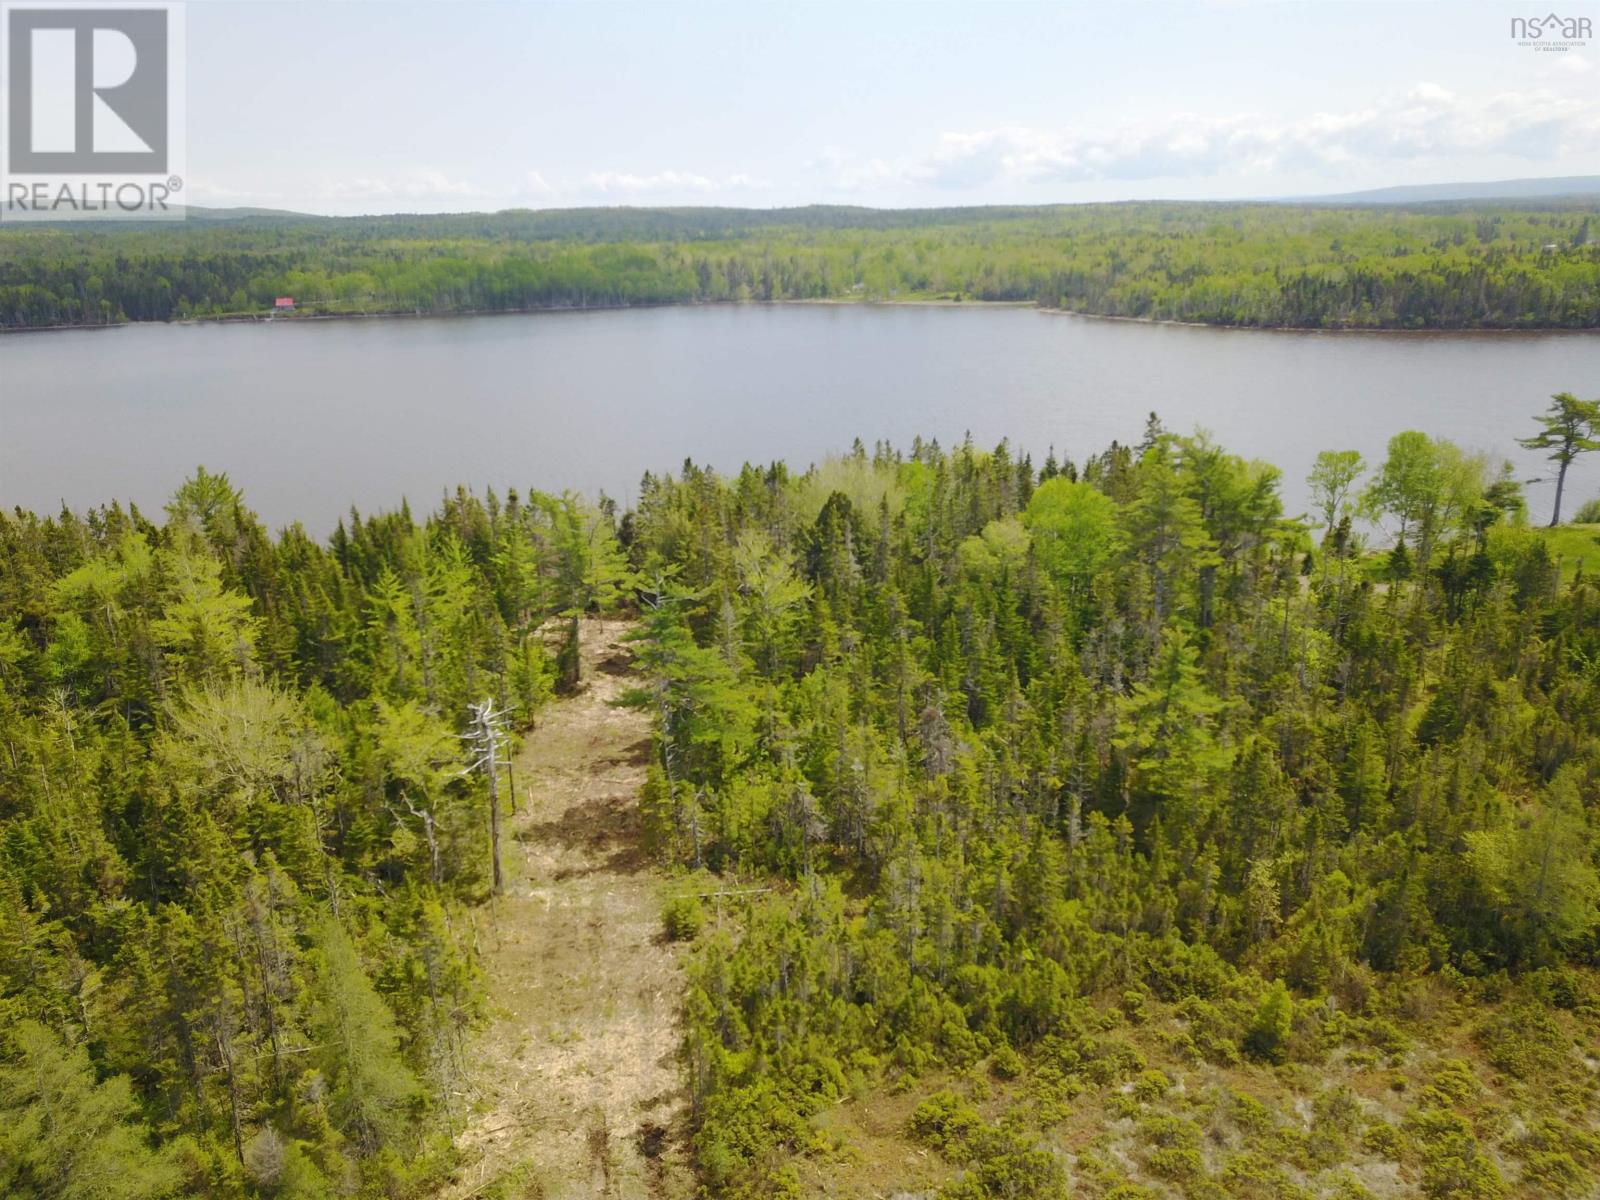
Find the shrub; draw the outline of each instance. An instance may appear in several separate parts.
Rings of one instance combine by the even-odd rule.
[[[1330,1194],[1329,1200],[1377,1200],[1376,1195],[1353,1177],[1347,1174],[1342,1174],[1335,1183],[1334,1189]]]
[[[1276,1120],[1271,1110],[1257,1098],[1242,1092],[1229,1092],[1229,1099],[1231,1103],[1230,1114],[1234,1122],[1243,1130],[1251,1134],[1261,1134],[1269,1132],[1276,1126]]]
[[[1020,1076],[1025,1066],[1019,1054],[1008,1044],[1002,1043],[994,1052],[990,1061],[990,1070],[997,1078],[1009,1080]]]
[[[1088,1061],[1084,1064],[1084,1072],[1095,1083],[1104,1085],[1117,1082],[1133,1076],[1145,1069],[1146,1063],[1139,1051],[1127,1043],[1115,1038],[1108,1038],[1096,1042],[1090,1041],[1086,1048]]]
[[[1573,518],[1573,522],[1577,524],[1600,524],[1600,496],[1596,496],[1579,507]]]
[[[1422,1195],[1441,1200],[1494,1200],[1504,1194],[1504,1185],[1494,1164],[1483,1155],[1469,1125],[1457,1114],[1444,1109],[1432,1108],[1412,1112],[1405,1120],[1413,1134],[1423,1162]]]
[[[1524,1004],[1509,1009],[1480,1026],[1475,1035],[1488,1060],[1495,1068],[1520,1080],[1549,1081],[1561,1079],[1572,1066],[1569,1040],[1548,1013],[1538,1005]]]
[[[1593,1167],[1600,1166],[1600,1136],[1559,1120],[1548,1118],[1537,1123],[1511,1145],[1510,1151],[1524,1161],[1520,1179],[1525,1186],[1532,1186],[1541,1195],[1566,1197],[1586,1194],[1594,1185]]]
[[[1570,1011],[1575,1010],[1589,1001],[1588,989],[1582,978],[1569,968],[1563,967],[1555,968],[1543,967],[1531,973],[1526,980],[1529,991],[1540,1000],[1554,1007]]]
[[[1218,1179],[1226,1194],[1234,1200],[1276,1200],[1297,1194],[1292,1182],[1282,1170],[1260,1154],[1247,1153],[1236,1155],[1229,1160]]]
[[[1591,1177],[1567,1153],[1537,1152],[1528,1158],[1523,1169],[1521,1179],[1524,1184],[1532,1186],[1540,1196],[1564,1197],[1579,1195],[1591,1185]]]
[[[1291,1031],[1293,1016],[1293,1001],[1284,982],[1280,979],[1275,981],[1264,997],[1244,1040],[1244,1050],[1253,1057],[1272,1063],[1280,1063],[1284,1060],[1286,1045]]]
[[[781,1090],[765,1079],[757,1084],[712,1093],[707,1101],[703,1125],[694,1142],[697,1162],[709,1183],[723,1195],[781,1197],[796,1194],[797,1183],[791,1171],[774,1165],[775,1152],[809,1149],[816,1137],[808,1119],[817,1106],[812,1098]]]
[[[1140,1139],[1154,1146],[1163,1148],[1182,1147],[1198,1147],[1200,1140],[1200,1130],[1193,1122],[1177,1117],[1166,1115],[1152,1115],[1140,1122],[1137,1132]]]
[[[1199,1151],[1193,1147],[1164,1147],[1151,1152],[1147,1158],[1146,1164],[1151,1173],[1160,1178],[1176,1181],[1193,1179],[1203,1174],[1203,1164]]]
[[[916,1107],[910,1120],[910,1132],[915,1139],[954,1161],[961,1161],[966,1158],[972,1140],[982,1127],[982,1119],[975,1109],[950,1091],[942,1090],[931,1095]]]
[[[1425,1100],[1436,1099],[1446,1104],[1463,1105],[1476,1098],[1480,1089],[1468,1063],[1460,1059],[1450,1059],[1441,1063],[1434,1073],[1430,1086],[1424,1093]],[[1429,1092],[1437,1094],[1429,1097]]]
[[[1142,1072],[1134,1082],[1133,1095],[1143,1103],[1152,1103],[1165,1095],[1172,1085],[1171,1081],[1161,1070],[1152,1069]]]
[[[1358,1100],[1347,1087],[1338,1086],[1321,1092],[1314,1100],[1311,1126],[1306,1139],[1305,1149],[1308,1162],[1315,1168],[1326,1168],[1339,1162],[1347,1152],[1349,1140],[1360,1127],[1361,1111]]]
[[[1504,1195],[1504,1186],[1494,1165],[1479,1155],[1444,1154],[1427,1159],[1422,1174],[1422,1194],[1433,1200],[1495,1200]]]
[[[1189,1023],[1189,1037],[1197,1053],[1207,1061],[1219,1065],[1236,1065],[1240,1058],[1239,1050],[1234,1038],[1237,1027],[1217,1005],[1197,997],[1188,997],[1178,1004],[1178,1011]]]
[[[663,911],[663,923],[666,936],[673,941],[693,940],[702,931],[705,921],[705,909],[698,896],[677,896],[667,902]]]
[[[1409,1045],[1409,1039],[1390,1021],[1383,1018],[1370,1018],[1360,1023],[1360,1028],[1365,1041],[1371,1046],[1391,1058],[1398,1058],[1405,1053]]]
[[[1547,1118],[1538,1122],[1518,1139],[1512,1148],[1514,1153],[1528,1155],[1539,1152],[1558,1152],[1575,1157],[1593,1167],[1600,1167],[1600,1135],[1577,1127],[1565,1121],[1553,1118]]]
[[[1109,1114],[1112,1119],[1135,1119],[1141,1111],[1141,1106],[1131,1095],[1116,1093],[1106,1098],[1104,1102],[1104,1111]]]
[[[1004,1128],[984,1130],[975,1140],[971,1154],[972,1164],[961,1179],[940,1192],[944,1200],[1058,1200],[1067,1194],[1066,1173],[1061,1161],[1051,1151],[1039,1147],[1018,1131]]]
[[[1144,992],[1137,990],[1127,990],[1122,994],[1120,1009],[1131,1024],[1142,1024],[1147,1021],[1149,1016],[1146,1005],[1146,996]]]
[[[1373,1121],[1366,1127],[1362,1140],[1363,1149],[1369,1154],[1389,1161],[1398,1162],[1403,1158],[1405,1150],[1405,1137],[1397,1127],[1379,1119]]]
[[[1124,1181],[1114,1185],[1111,1189],[1104,1194],[1103,1200],[1155,1200],[1155,1193],[1136,1183],[1129,1181]]]

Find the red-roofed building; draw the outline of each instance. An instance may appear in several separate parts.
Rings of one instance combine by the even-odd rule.
[[[292,312],[295,308],[293,297],[283,296],[275,299],[274,308],[274,312]]]

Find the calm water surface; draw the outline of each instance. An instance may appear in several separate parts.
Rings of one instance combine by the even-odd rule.
[[[675,470],[687,455],[725,470],[781,456],[800,466],[847,448],[854,437],[906,444],[917,433],[951,443],[968,431],[987,446],[1006,436],[1041,460],[1049,445],[1077,460],[1116,439],[1137,439],[1150,409],[1180,432],[1204,425],[1233,451],[1280,464],[1290,507],[1305,505],[1304,475],[1318,449],[1354,446],[1376,461],[1391,433],[1414,427],[1511,456],[1526,479],[1544,473],[1540,459],[1514,446],[1555,390],[1600,396],[1600,335],[1309,335],[1086,320],[1021,308],[750,306],[439,319],[132,327],[0,336],[0,504],[44,510],[130,499],[153,513],[196,464],[228,473],[271,526],[298,520],[323,535],[352,504],[364,511],[395,506],[403,496],[424,509],[455,484],[635,494],[643,470]],[[1585,461],[1571,474],[1571,506],[1600,492],[1600,463]],[[1548,508],[1549,487],[1529,489],[1535,515]]]

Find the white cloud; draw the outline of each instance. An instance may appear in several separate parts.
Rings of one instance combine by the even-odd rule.
[[[1252,113],[1223,116],[1178,114],[1159,122],[1097,130],[1053,130],[1017,127],[943,133],[932,150],[896,159],[874,157],[853,161],[830,149],[809,164],[843,190],[866,190],[894,185],[962,191],[992,185],[1058,184],[1096,180],[1141,180],[1229,175],[1252,176],[1281,170],[1333,175],[1359,164],[1495,155],[1554,164],[1569,155],[1600,150],[1600,108],[1592,100],[1549,89],[1465,97],[1426,81],[1405,92],[1362,107],[1315,113],[1289,120]]]
[[[525,186],[527,191],[534,196],[544,199],[552,199],[560,194],[560,189],[546,180],[542,173],[536,170],[528,170],[525,174]]]
[[[725,191],[749,189],[761,186],[756,180],[741,172],[719,178],[698,174],[673,170],[668,170],[646,175],[615,171],[591,173],[583,178],[581,186],[583,190],[596,193],[652,194],[669,192],[707,194]]]
[[[489,195],[485,190],[467,181],[452,178],[443,172],[432,170],[419,170],[393,177],[366,176],[327,182],[317,193],[317,198],[339,202],[362,201],[418,201],[455,199],[468,200]]]

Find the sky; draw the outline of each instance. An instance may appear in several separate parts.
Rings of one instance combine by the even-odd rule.
[[[187,199],[196,205],[273,207],[338,214],[618,205],[700,204],[762,207],[831,202],[885,207],[1308,195],[1403,184],[1600,173],[1600,39],[1565,53],[1538,52],[1511,37],[1511,18],[1553,11],[1528,3],[1281,0],[1172,3],[883,2],[758,4],[308,0],[192,0],[187,6]],[[1560,16],[1585,16],[1600,30],[1600,4],[1559,4]]]

